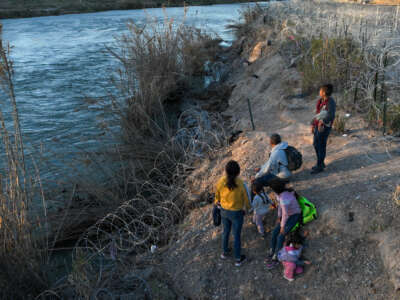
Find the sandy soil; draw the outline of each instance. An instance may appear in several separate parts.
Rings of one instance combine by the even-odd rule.
[[[301,94],[301,80],[295,69],[286,67],[287,63],[277,54],[272,52],[246,68],[238,61],[230,80],[230,84],[235,84],[225,116],[230,118],[243,133],[235,143],[202,162],[188,179],[188,186],[203,206],[192,211],[179,226],[176,240],[165,250],[161,264],[169,275],[177,294],[184,298],[197,299],[400,299],[400,292],[395,292],[400,266],[399,255],[393,257],[400,246],[400,240],[395,233],[400,227],[400,210],[390,198],[400,178],[400,138],[384,137],[372,130],[357,116],[350,116],[347,126],[347,137],[332,133],[329,140],[327,158],[327,169],[319,175],[312,175],[308,172],[315,161],[309,124],[316,100],[315,95],[304,99]],[[219,257],[221,250],[221,227],[215,228],[211,221],[211,205],[205,205],[204,200],[211,201],[214,184],[222,174],[226,161],[236,159],[242,167],[242,179],[249,180],[255,167],[260,166],[269,156],[268,136],[274,132],[280,133],[283,138],[302,152],[304,162],[302,168],[296,172],[292,184],[299,193],[306,196],[317,206],[319,218],[303,228],[308,232],[305,254],[313,263],[293,282],[289,283],[282,276],[282,267],[267,271],[264,262],[270,239],[270,233],[265,240],[259,237],[247,215],[242,235],[243,251],[250,259],[239,268],[235,267],[232,260],[221,261]],[[256,130],[252,132],[246,98],[251,100]],[[276,212],[271,212],[265,220],[268,233],[272,230]],[[349,220],[349,213],[354,213],[354,221]]]

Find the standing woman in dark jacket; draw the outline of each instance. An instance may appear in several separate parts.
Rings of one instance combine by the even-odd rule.
[[[311,174],[315,174],[319,173],[323,171],[325,167],[324,161],[326,156],[326,149],[328,137],[330,133],[335,117],[336,108],[336,104],[334,100],[331,96],[333,91],[333,87],[331,84],[327,84],[320,87],[320,91],[319,92],[320,98],[317,103],[316,110],[316,114],[312,122],[312,126],[311,130],[314,136],[313,143],[317,158],[317,163],[312,169]]]

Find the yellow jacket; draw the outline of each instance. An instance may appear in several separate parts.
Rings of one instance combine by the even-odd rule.
[[[237,177],[235,181],[237,186],[235,189],[231,190],[226,186],[227,180],[226,176],[223,176],[218,182],[216,186],[215,199],[215,204],[220,203],[221,207],[226,210],[237,211],[245,209],[250,209],[250,205],[246,189],[245,190],[244,184],[242,180]]]

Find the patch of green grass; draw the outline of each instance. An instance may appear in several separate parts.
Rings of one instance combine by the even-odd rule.
[[[303,75],[303,87],[304,91],[311,91],[316,89],[324,83],[329,82],[333,84],[337,87],[345,87],[348,81],[362,68],[363,62],[362,62],[360,50],[350,38],[315,38],[311,40],[309,45],[305,45],[309,50],[308,52],[302,51],[303,53],[307,53],[301,60],[298,66],[299,70]]]

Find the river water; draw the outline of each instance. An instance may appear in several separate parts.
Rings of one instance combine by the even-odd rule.
[[[105,47],[113,45],[115,38],[127,31],[126,24],[130,19],[143,24],[149,18],[154,18],[160,22],[164,22],[165,14],[181,23],[185,14],[183,8],[167,8],[165,12],[159,8],[155,9],[116,11],[21,19],[3,20],[3,40],[8,41],[13,47],[11,57],[14,61],[15,77],[15,89],[24,138],[28,154],[41,152],[42,158],[49,162],[48,167],[42,167],[41,176],[45,179],[56,179],[64,174],[62,170],[65,163],[83,150],[94,150],[99,147],[96,137],[102,133],[96,125],[97,114],[85,108],[84,96],[95,97],[105,96],[110,88],[110,72],[115,65],[114,59],[104,51]],[[239,10],[250,4],[233,4],[231,5],[219,5],[190,7],[184,19],[185,23],[217,34],[228,43],[233,40],[233,35],[225,26],[239,19]],[[8,110],[3,104],[2,109]]]

